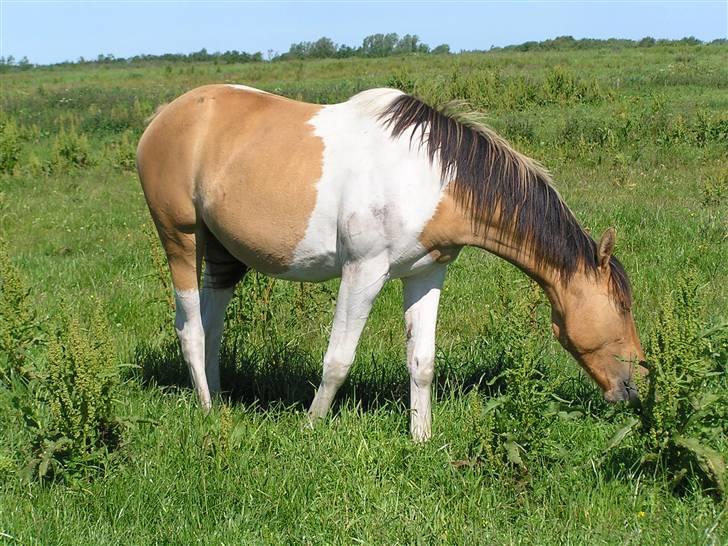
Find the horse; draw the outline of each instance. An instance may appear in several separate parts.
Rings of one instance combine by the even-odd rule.
[[[339,104],[319,105],[297,101],[246,86],[219,83],[194,89],[157,110],[138,143],[137,166],[143,192],[168,260],[176,301],[175,327],[200,405],[209,412],[213,395],[220,392],[219,356],[225,311],[235,287],[249,268],[282,279],[311,282],[341,278],[329,343],[323,359],[323,375],[308,413],[312,423],[324,417],[351,367],[360,335],[377,295],[388,280],[398,278],[403,282],[407,359],[410,381],[410,434],[417,442],[431,437],[431,388],[434,371],[436,323],[440,293],[448,266],[465,245],[480,247],[514,264],[539,284],[550,302],[553,334],[601,388],[607,401],[637,401],[634,377],[648,373],[633,317],[631,287],[625,269],[613,255],[615,230],[608,227],[598,243],[583,229],[551,183],[550,175],[540,164],[520,153],[476,118],[448,107],[436,108],[399,90],[383,88],[366,90]]]

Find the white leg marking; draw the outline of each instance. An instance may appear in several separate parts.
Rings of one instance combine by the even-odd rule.
[[[434,372],[435,338],[437,315],[440,293],[447,266],[438,266],[423,274],[403,279],[408,368],[411,380],[410,413],[410,430],[413,440],[420,442],[428,440],[431,435],[431,388]]]
[[[185,291],[175,291],[176,312],[175,323],[175,328],[181,343],[182,352],[189,369],[193,385],[203,408],[209,410],[211,403],[205,372],[205,340],[200,308],[199,292],[195,290],[187,290]]]
[[[312,420],[324,417],[328,411],[336,393],[346,378],[353,361],[360,336],[377,295],[388,278],[388,262],[385,255],[362,262],[344,264],[342,275],[342,279],[338,296],[333,325],[328,348],[324,357],[322,381],[308,412]]]
[[[219,364],[221,340],[223,335],[225,311],[234,291],[234,287],[224,288],[212,288],[203,286],[201,306],[202,310],[202,323],[205,336],[205,372],[211,394],[219,393],[221,389]]]

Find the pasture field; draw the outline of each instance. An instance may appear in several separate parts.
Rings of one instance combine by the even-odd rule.
[[[609,405],[550,334],[547,305],[525,276],[511,265],[476,249],[466,250],[450,268],[440,307],[432,441],[421,446],[409,440],[401,285],[395,281],[384,288],[364,333],[352,373],[339,395],[331,418],[312,430],[304,428],[304,411],[314,395],[334,308],[337,282],[304,286],[250,274],[238,288],[229,312],[222,362],[225,397],[207,417],[197,408],[174,336],[168,279],[134,168],[134,150],[146,118],[161,104],[196,86],[216,82],[242,83],[311,102],[336,102],[370,86],[398,86],[436,104],[463,98],[520,150],[544,163],[576,217],[597,236],[610,225],[618,231],[616,254],[632,278],[635,316],[644,345],[656,334],[667,301],[688,293],[683,305],[700,331],[725,332],[728,294],[728,45],[659,45],[655,47],[525,52],[505,51],[450,55],[237,64],[193,63],[44,67],[0,74],[0,233],[37,317],[37,332],[26,358],[40,371],[53,356],[51,339],[68,314],[108,341],[108,362],[121,369],[110,412],[119,423],[120,445],[93,460],[98,469],[67,472],[54,465],[56,480],[27,479],[27,460],[39,456],[19,398],[7,381],[0,384],[0,542],[11,544],[425,544],[725,544],[728,539],[726,504],[703,491],[692,473],[676,487],[675,474],[642,464],[636,448],[608,447],[614,434],[633,414],[627,407]],[[726,335],[709,348],[710,372],[701,384],[720,404],[700,439],[728,458]],[[18,310],[2,308],[6,318]]]

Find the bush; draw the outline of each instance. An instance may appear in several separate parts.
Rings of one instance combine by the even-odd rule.
[[[530,117],[516,114],[507,114],[503,120],[503,135],[514,142],[531,143],[536,140],[536,136],[533,124]]]
[[[0,385],[6,388],[11,388],[16,380],[26,377],[28,373],[26,366],[31,349],[38,344],[41,337],[40,323],[30,303],[29,291],[24,284],[18,271],[10,260],[6,242],[0,238]]]
[[[725,361],[728,354],[728,324],[706,329],[699,320],[698,291],[697,284],[692,276],[686,275],[679,281],[675,292],[663,298],[657,325],[647,344],[650,369],[649,377],[639,386],[642,404],[638,411],[638,417],[631,420],[617,433],[610,444],[610,448],[618,446],[640,453],[638,465],[644,470],[666,474],[675,490],[683,490],[691,478],[696,478],[710,492],[719,497],[725,495],[725,464],[720,453],[711,447],[714,441],[724,435],[728,421],[728,394],[716,379],[725,375]]]
[[[705,206],[714,206],[721,205],[728,196],[728,168],[725,168],[714,177],[710,177],[703,181],[701,185],[701,203]]]
[[[0,120],[0,173],[12,174],[19,161],[21,148],[19,132],[16,124],[14,120],[10,119],[8,120]]]
[[[26,471],[33,477],[68,477],[105,464],[107,452],[119,443],[121,428],[112,411],[113,395],[119,380],[117,359],[112,350],[108,326],[97,308],[87,329],[83,328],[78,318],[66,311],[59,329],[50,338],[44,360],[38,354],[45,341],[39,320],[30,303],[29,292],[9,258],[6,244],[0,239],[0,384],[27,425],[32,438],[32,456]]]
[[[112,142],[107,149],[107,155],[109,163],[116,169],[127,172],[135,172],[136,168],[136,147],[134,139],[130,131],[124,131],[120,139]]]
[[[537,457],[547,455],[548,433],[553,420],[547,417],[556,415],[553,394],[555,386],[546,369],[545,348],[546,340],[536,318],[544,299],[540,289],[532,282],[521,300],[503,302],[508,312],[503,316],[491,311],[492,343],[487,352],[500,372],[484,385],[493,395],[487,402],[476,387],[468,395],[468,413],[465,417],[466,432],[462,435],[470,441],[464,448],[464,460],[454,462],[456,466],[484,465],[485,469],[499,475],[509,469],[524,473]]]
[[[86,135],[82,133],[78,133],[74,125],[70,125],[67,131],[63,126],[54,139],[52,153],[52,171],[62,171],[72,168],[83,168],[93,165],[88,139]]]
[[[121,424],[113,415],[113,396],[119,382],[119,368],[116,356],[113,352],[108,326],[97,308],[88,327],[84,328],[76,315],[66,311],[60,328],[49,340],[46,366],[36,372],[32,391],[33,397],[24,409],[26,419],[33,431],[33,455],[27,470],[29,475],[41,478],[66,478],[105,466],[108,453],[120,443]]]

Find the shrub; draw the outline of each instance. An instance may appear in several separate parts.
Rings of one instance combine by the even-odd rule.
[[[609,93],[605,93],[595,79],[585,80],[574,75],[563,67],[557,66],[548,73],[542,85],[541,92],[541,102],[545,104],[576,103],[597,103],[610,97]]]
[[[39,321],[30,303],[29,290],[24,284],[18,271],[10,260],[6,242],[0,238],[0,384],[7,388],[11,387],[15,380],[27,376],[28,372],[25,366],[27,362],[29,353],[42,337]]]
[[[124,131],[120,139],[112,142],[107,149],[107,154],[110,164],[115,168],[127,172],[135,172],[136,168],[136,146],[130,131]]]
[[[400,71],[390,76],[386,83],[386,87],[395,88],[410,94],[414,92],[416,83],[407,70],[401,69]]]
[[[725,200],[728,195],[728,167],[715,176],[705,179],[700,186],[702,197],[701,201],[704,206],[710,206],[719,205]]]
[[[535,283],[531,283],[526,296],[517,301],[504,301],[504,308],[509,310],[503,318],[491,311],[493,344],[488,351],[495,360],[496,368],[503,370],[486,384],[494,395],[486,403],[476,387],[468,394],[468,413],[465,419],[466,432],[462,435],[470,442],[464,447],[465,460],[453,463],[458,466],[482,464],[489,470],[498,473],[508,469],[524,472],[528,470],[529,461],[546,454],[545,449],[552,420],[545,417],[554,415],[553,393],[555,385],[546,372],[543,329],[537,324],[538,307],[543,303],[542,293]]]
[[[533,124],[530,117],[516,114],[507,114],[503,121],[503,133],[505,137],[515,142],[533,143],[536,139],[536,136]]]
[[[725,495],[725,465],[721,455],[710,446],[719,437],[724,434],[728,417],[728,394],[715,380],[724,374],[725,358],[728,353],[728,323],[706,330],[699,319],[698,290],[697,284],[691,275],[685,275],[678,283],[675,292],[663,298],[656,327],[647,343],[650,366],[649,376],[640,386],[641,406],[638,410],[638,417],[631,420],[617,433],[610,444],[611,449],[628,439],[622,446],[641,454],[637,465],[654,473],[661,472],[668,476],[675,490],[684,489],[690,477],[697,478],[708,491],[718,496]]]
[[[0,239],[0,384],[27,425],[32,438],[32,456],[26,471],[39,477],[67,477],[104,464],[106,453],[119,443],[121,427],[112,414],[113,393],[118,383],[118,364],[112,350],[107,324],[97,308],[87,329],[83,328],[77,317],[66,312],[59,329],[50,338],[44,360],[37,354],[45,341],[40,321],[30,302],[29,292],[9,257],[6,243]]]
[[[65,310],[62,325],[49,341],[46,366],[38,372],[33,391],[33,398],[25,409],[25,416],[34,433],[33,456],[27,469],[28,473],[43,478],[71,477],[105,465],[109,451],[119,445],[121,427],[113,412],[113,397],[119,381],[119,367],[112,349],[108,326],[97,307],[88,326],[84,328],[76,315]]]
[[[73,123],[67,130],[63,127],[54,139],[52,153],[52,171],[61,171],[71,168],[84,168],[92,165],[92,161],[89,143],[86,135],[82,133],[78,133]]]
[[[21,149],[19,132],[16,124],[13,119],[5,120],[0,120],[0,173],[4,173],[11,174],[14,170],[19,161]]]
[[[704,146],[710,143],[728,143],[728,117],[723,116],[716,118],[706,111],[701,110],[697,112],[697,117],[694,129],[696,143],[700,146]]]

